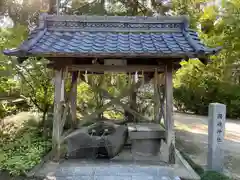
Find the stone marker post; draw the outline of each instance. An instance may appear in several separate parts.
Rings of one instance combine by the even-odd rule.
[[[211,103],[209,106],[209,110],[208,114],[209,118],[208,123],[208,169],[214,171],[221,172],[223,171],[224,155],[223,147],[224,139],[225,128],[226,114],[226,107],[224,104],[216,103]]]

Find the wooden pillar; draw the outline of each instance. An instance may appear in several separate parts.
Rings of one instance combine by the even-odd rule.
[[[61,147],[60,146],[61,132],[60,128],[61,116],[61,102],[62,92],[61,88],[64,86],[62,86],[63,78],[63,71],[62,69],[60,70],[56,70],[55,74],[55,78],[54,85],[55,83],[54,98],[54,116],[53,121],[52,140],[52,148],[54,156],[53,158],[58,161],[60,158],[60,151]]]
[[[174,164],[175,162],[175,143],[174,139],[175,137],[174,133],[174,129],[173,110],[173,83],[172,79],[173,75],[173,68],[172,64],[167,64],[165,67],[165,86],[166,104],[166,137],[168,152],[168,161],[170,164]]]
[[[71,122],[72,126],[73,129],[77,128],[77,85],[78,71],[74,71],[76,72],[72,72],[72,82],[71,80],[72,86],[70,98],[71,108],[72,124]]]

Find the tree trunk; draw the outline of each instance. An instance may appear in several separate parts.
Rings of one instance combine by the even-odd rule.
[[[56,6],[57,0],[49,0],[49,14],[55,14],[56,12]]]
[[[127,1],[126,5],[128,10],[127,11],[127,15],[135,16],[138,15],[138,9],[139,7],[138,0],[130,0],[128,1]]]
[[[6,12],[6,8],[5,10],[6,6],[6,1],[5,0],[1,0],[0,3],[0,15],[4,14]]]
[[[130,104],[130,108],[136,111],[137,111],[137,102],[136,104],[137,98],[137,92],[135,91],[133,92],[132,92],[130,96],[131,98]],[[135,116],[134,118],[134,114],[133,116],[131,113],[128,114],[129,118],[128,118],[130,122],[132,122],[136,121]]]
[[[44,110],[42,120],[43,133],[43,137],[47,137],[48,136],[47,125],[46,120],[47,120],[46,116],[49,108],[48,107],[50,106],[47,105]]]

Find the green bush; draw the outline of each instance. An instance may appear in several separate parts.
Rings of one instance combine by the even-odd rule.
[[[3,118],[7,116],[16,112],[17,111],[17,107],[14,105],[10,105],[5,101],[0,101],[0,118]]]
[[[8,171],[11,175],[17,175],[24,174],[31,169],[40,162],[42,157],[50,150],[51,144],[50,140],[43,138],[41,134],[41,130],[39,127],[39,122],[32,116],[27,115],[26,117],[27,113],[21,113],[13,117],[1,122],[0,131],[0,170],[4,171]]]
[[[189,63],[185,63],[181,69],[177,73],[175,81],[174,96],[174,103],[177,109],[184,112],[189,111],[197,114],[206,115],[208,114],[208,107],[210,103],[216,102],[225,104],[227,107],[227,116],[231,118],[240,118],[240,85],[235,84],[230,81],[226,82],[221,78],[218,68],[217,70],[211,67],[203,65],[198,62],[190,61]]]
[[[179,87],[174,89],[174,96],[175,104],[176,108],[180,111],[185,111],[183,112],[189,111],[193,112],[197,114],[206,115],[208,112],[208,105],[211,103],[216,102],[225,104],[227,107],[227,116],[231,118],[239,118],[240,116],[240,86],[228,83],[218,82],[213,83],[209,83],[208,80],[205,80],[206,84],[208,83],[207,88],[207,90],[199,86],[195,89],[189,88],[183,85]]]

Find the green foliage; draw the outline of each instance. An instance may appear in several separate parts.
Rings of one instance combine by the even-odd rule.
[[[123,113],[122,112],[110,111],[105,111],[104,113],[104,117],[108,118],[109,119],[123,119],[124,117],[123,118]]]
[[[13,104],[10,104],[6,101],[0,101],[0,118],[2,118],[8,115],[15,113],[17,110],[17,106]]]
[[[122,90],[128,87],[129,76],[125,74],[119,74],[107,73],[103,75],[86,75],[83,80],[78,86],[78,94],[77,98],[78,105],[78,109],[82,115],[89,114],[97,109],[101,108],[103,105],[109,102],[109,99],[104,92],[100,91],[100,88],[105,89],[111,96],[115,97],[119,96]],[[149,91],[142,91],[138,93],[137,106],[139,112],[143,114],[148,114],[146,115],[151,116],[153,112],[152,104],[153,104],[151,98],[153,94]],[[124,111],[121,107],[115,105],[108,108],[103,114],[104,117],[112,119],[123,119],[123,115]],[[127,97],[121,101],[124,103],[129,103],[129,99]],[[133,81],[132,77],[130,80]],[[88,83],[91,85],[89,87]],[[83,82],[85,81],[89,83]]]
[[[37,129],[31,129],[31,131],[23,133],[21,138],[18,138],[14,141],[4,146],[4,148],[1,148],[0,163],[1,163],[0,168],[2,170],[6,170],[12,174],[13,175],[18,175],[23,174],[25,173],[36,165],[40,163],[41,159],[50,149],[51,145],[50,141],[48,141],[45,139],[41,137],[39,137],[39,133]]]
[[[86,75],[84,78],[83,76],[84,80],[78,86],[78,106],[81,114],[88,114],[103,106],[106,102],[107,98],[104,93],[101,92],[99,88],[104,89],[108,92],[113,96],[118,96],[120,92],[123,88],[126,88],[126,81],[127,75],[123,74],[105,74],[104,76],[102,75]],[[107,114],[107,116],[114,119],[122,116],[120,112],[114,113],[113,114],[112,109],[107,109],[109,110]],[[87,83],[85,82],[84,81],[87,81]]]
[[[232,71],[235,67],[231,65],[234,63],[238,63],[240,52],[239,40],[240,6],[239,1],[235,0],[231,0],[229,1],[223,1],[221,10],[219,7],[213,5],[203,8],[203,13],[198,17],[197,22],[202,26],[201,30],[204,32],[199,31],[206,44],[210,46],[222,46],[223,48],[220,54],[211,58],[212,63],[206,66],[195,60],[192,60],[188,63],[183,63],[181,68],[176,74],[174,95],[175,99],[175,104],[180,111],[191,111],[200,114],[207,114],[208,110],[208,104],[214,102],[223,103],[227,105],[227,117],[237,118],[240,117],[239,108],[238,108],[240,104],[239,97],[240,86],[233,80],[238,78],[239,74],[233,76]]]
[[[23,63],[24,64],[19,64],[15,58],[11,58],[0,54],[0,63],[1,61],[0,70],[1,75],[0,80],[1,85],[0,90],[0,96],[24,96],[30,102],[28,103],[32,105],[40,111],[44,113],[44,119],[45,115],[53,101],[52,71],[46,68],[47,61],[44,59],[38,60],[34,58],[30,58]],[[0,29],[0,36],[1,39],[0,44],[0,49],[1,51],[7,48],[17,47],[27,36],[27,30],[26,26],[17,25],[13,28],[7,29]],[[0,107],[2,116],[8,113],[4,113],[5,109],[2,107]]]
[[[190,111],[199,114],[207,115],[208,111],[208,107],[209,103],[217,102],[226,104],[227,108],[227,116],[232,118],[236,118],[240,117],[239,109],[240,99],[240,86],[232,83],[229,80],[228,82],[224,81],[224,76],[221,69],[218,65],[212,64],[206,66],[195,60],[191,60],[189,63],[184,62],[182,68],[177,72],[175,80],[174,99],[176,108],[181,111]]]
[[[201,180],[232,180],[230,178],[222,174],[212,171],[209,171],[205,172],[201,178]]]
[[[66,9],[66,12],[72,14],[80,14],[101,15],[118,15],[125,16],[123,15],[137,16],[135,15],[151,16],[157,13],[162,15],[166,15],[166,14],[171,8],[171,6],[167,3],[165,3],[169,1],[159,1],[158,4],[155,0],[147,1],[149,0],[133,1],[111,0],[104,0],[94,1],[90,2],[86,0],[73,0],[72,3],[72,7]]]
[[[21,89],[22,95],[23,95],[28,98],[29,98],[30,102],[41,112],[46,113],[50,107],[51,104],[53,104],[53,80],[52,82],[53,75],[52,77],[53,72],[49,69],[46,68],[47,63],[48,61],[44,59],[38,60],[34,58],[30,58],[22,64],[21,65],[17,64],[14,64],[14,67],[21,80]]]
[[[24,174],[33,167],[41,161],[42,156],[46,154],[50,150],[51,146],[51,142],[47,139],[43,138],[41,135],[41,128],[39,128],[39,122],[34,116],[27,113],[21,113],[17,115],[6,119],[1,122],[0,131],[0,170],[6,170],[13,175],[17,175]]]
[[[0,53],[0,85],[1,83],[0,91],[0,95],[3,96],[3,95],[16,94],[17,88],[17,83],[14,79],[15,72],[12,67],[12,62],[10,58]],[[26,28],[23,26],[18,25],[14,28],[10,29],[1,29],[0,27],[0,51],[2,51],[7,48],[12,48],[18,46],[26,36]]]
[[[9,102],[9,99],[13,99],[14,97],[16,98],[20,96],[19,86],[18,82],[14,79],[16,73],[13,68],[12,64],[12,60],[14,61],[14,59],[11,59],[9,57],[5,56],[1,53],[0,54],[0,85],[1,83],[0,90],[0,118],[1,118],[16,112],[17,111],[17,107],[13,104]],[[25,27],[20,25],[16,25],[16,27],[11,29],[1,29],[0,27],[0,51],[2,51],[7,48],[11,48],[17,46],[23,39],[26,35],[26,29]]]

